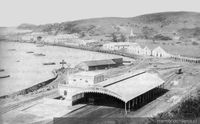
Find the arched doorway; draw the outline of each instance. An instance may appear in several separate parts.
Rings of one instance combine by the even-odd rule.
[[[81,104],[90,104],[100,106],[106,106],[120,108],[124,108],[124,103],[125,105],[124,101],[123,101],[120,99],[110,95],[97,92],[85,92],[77,94],[72,97],[73,101],[72,100],[72,105]]]

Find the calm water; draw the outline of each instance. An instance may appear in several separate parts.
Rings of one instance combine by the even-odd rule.
[[[0,42],[0,69],[5,69],[5,71],[4,72],[0,72],[0,75],[4,75],[9,74],[10,76],[11,77],[7,78],[0,79],[0,96],[29,87],[40,82],[47,80],[53,77],[52,70],[55,69],[59,68],[62,66],[58,63],[63,59],[73,67],[82,61],[92,60],[114,58],[119,57],[121,56],[99,53],[93,52],[74,49],[54,46],[50,46],[38,47],[34,44],[23,43],[11,42]],[[55,65],[44,65],[42,64],[47,62],[54,62],[57,64]],[[47,55],[45,56],[37,56],[33,55],[36,53],[41,53]],[[130,60],[127,58],[123,57],[125,61],[126,60]],[[31,51],[35,53],[26,53]]]

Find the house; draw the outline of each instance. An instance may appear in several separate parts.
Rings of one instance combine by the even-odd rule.
[[[142,48],[142,55],[151,56],[152,56],[152,52],[153,50],[146,46],[143,50]]]
[[[105,69],[115,67],[117,67],[123,64],[123,58],[114,58],[114,59],[98,60],[89,61],[85,61],[77,65],[76,68],[80,69],[81,70],[89,71],[96,70]]]
[[[152,56],[157,57],[161,57],[166,58],[172,56],[164,50],[164,49],[159,46],[152,51]]]

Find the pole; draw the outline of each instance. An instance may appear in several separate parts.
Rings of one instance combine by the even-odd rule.
[[[125,104],[125,115],[127,115],[126,105],[126,101]]]

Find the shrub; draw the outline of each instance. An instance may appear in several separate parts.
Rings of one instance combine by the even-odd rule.
[[[199,45],[199,43],[194,41],[193,40],[192,45],[196,45],[194,46]]]

